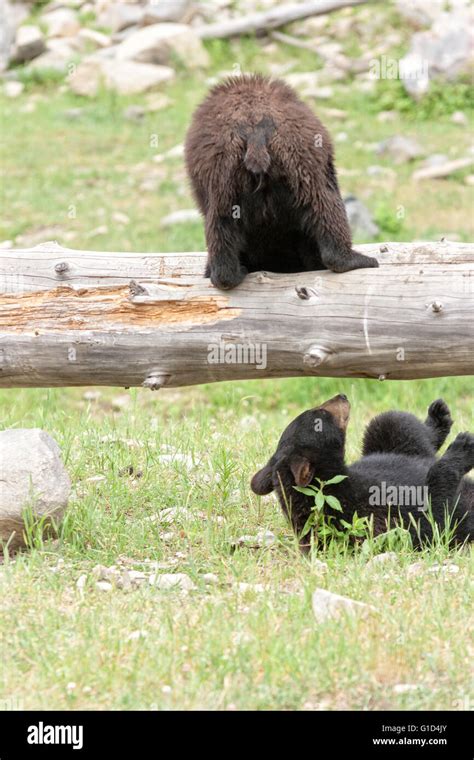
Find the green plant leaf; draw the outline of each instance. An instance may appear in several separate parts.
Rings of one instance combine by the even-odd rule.
[[[331,479],[327,481],[325,481],[325,485],[336,484],[347,478],[349,476],[343,475],[336,475]]]
[[[306,495],[313,496],[318,493],[317,489],[314,487],[304,487],[294,486],[295,490]]]
[[[327,495],[324,497],[327,504],[333,509],[337,511],[343,511],[343,509],[340,503],[339,498],[338,500],[335,496],[329,495]]]
[[[301,538],[305,537],[310,531],[313,527],[315,523],[314,518],[314,513],[311,513],[307,519],[303,528],[300,535]]]
[[[324,506],[325,500],[325,496],[323,492],[321,491],[317,491],[315,497],[315,505],[317,510],[320,511]]]

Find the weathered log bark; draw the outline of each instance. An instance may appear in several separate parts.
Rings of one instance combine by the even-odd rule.
[[[394,243],[357,246],[361,251],[378,257],[381,267],[338,274],[327,271],[292,274],[255,273],[247,276],[238,289],[220,292],[201,276],[206,256],[200,253],[158,254],[80,252],[49,243],[30,250],[0,251],[0,387],[32,387],[93,385],[162,387],[235,379],[297,376],[301,375],[405,379],[474,374],[474,244],[440,243]]]
[[[238,18],[212,24],[205,24],[194,29],[202,39],[217,38],[223,38],[254,33],[262,33],[280,27],[297,20],[301,20],[312,16],[323,15],[342,8],[360,5],[370,2],[377,2],[380,0],[309,0],[299,4],[289,4],[273,8],[268,11],[257,12]]]

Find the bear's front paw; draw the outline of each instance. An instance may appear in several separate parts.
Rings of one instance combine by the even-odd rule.
[[[227,290],[234,288],[241,283],[248,272],[247,269],[239,265],[238,267],[213,267],[211,264],[210,277],[212,285],[220,289]]]

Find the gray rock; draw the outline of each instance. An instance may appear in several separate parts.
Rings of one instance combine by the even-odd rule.
[[[23,82],[19,81],[12,80],[10,81],[6,81],[3,87],[3,91],[6,97],[15,98],[21,95],[24,90],[24,86]]]
[[[144,64],[131,61],[101,58],[95,55],[83,60],[77,67],[73,75],[69,77],[69,84],[72,91],[82,96],[95,97],[102,85],[123,95],[129,95],[144,92],[155,88],[173,79],[175,75],[174,70],[168,67]]]
[[[353,235],[365,239],[372,238],[378,235],[380,231],[366,206],[354,196],[347,196],[344,201],[349,222]]]
[[[183,573],[165,573],[163,574],[152,574],[149,578],[149,584],[161,590],[168,590],[189,591],[195,589],[196,586],[188,575]]]
[[[456,124],[462,126],[468,126],[469,124],[469,120],[466,114],[462,111],[454,111],[451,117],[451,121]]]
[[[31,510],[34,516],[40,518],[51,517],[57,525],[61,520],[67,505],[71,487],[69,476],[62,462],[60,449],[52,437],[40,429],[13,429],[0,432],[0,542],[8,545],[10,549],[16,549],[25,545],[24,530],[24,521],[25,511]]]
[[[19,27],[16,33],[13,57],[15,62],[20,63],[29,61],[39,56],[45,51],[46,47],[43,35],[39,27],[32,25],[25,25]]]
[[[72,9],[68,8],[60,8],[41,15],[41,20],[46,26],[49,37],[67,37],[75,35],[80,31],[80,24],[76,12]]]
[[[390,551],[376,555],[367,562],[366,567],[370,569],[377,568],[384,565],[391,564],[398,562],[399,558],[396,552]]]
[[[413,98],[418,99],[428,92],[431,80],[440,77],[448,81],[453,81],[460,75],[470,73],[474,58],[474,34],[469,12],[465,9],[461,8],[456,11],[440,14],[430,30],[419,32],[413,35],[410,48],[406,56],[400,60],[400,77],[406,90]]]
[[[28,16],[30,11],[27,6],[21,3],[12,4],[7,0],[0,0],[0,73],[6,70],[9,64],[13,50],[16,29]]]
[[[175,56],[188,68],[198,68],[208,66],[210,61],[207,51],[197,34],[189,27],[183,24],[166,23],[147,26],[132,34],[117,47],[117,57],[121,60],[132,60],[145,63],[162,64],[169,64]]]
[[[133,121],[141,121],[145,116],[147,112],[147,109],[141,106],[137,105],[129,105],[123,112],[123,116],[127,119]]]
[[[96,48],[106,48],[112,44],[111,38],[107,35],[95,30],[87,28],[81,28],[78,35],[81,41],[92,45]]]
[[[414,28],[423,28],[430,27],[443,13],[446,9],[446,4],[445,0],[396,0],[397,9],[401,16],[409,22]],[[450,10],[456,10],[469,7],[470,0],[450,0],[449,4]]]
[[[320,623],[330,619],[337,618],[344,614],[360,614],[365,615],[376,611],[373,606],[350,599],[328,591],[324,589],[317,588],[312,596],[312,606],[315,619]]]
[[[427,157],[420,165],[420,168],[429,168],[441,166],[449,161],[449,157],[445,154],[437,153]]]
[[[144,9],[140,6],[136,4],[118,3],[112,3],[99,15],[98,20],[99,25],[110,29],[114,33],[124,30],[133,25],[140,24],[143,19]]]
[[[188,18],[192,5],[192,0],[161,0],[158,5],[156,2],[150,2],[144,7],[143,24],[147,25],[165,22],[178,22]]]
[[[425,151],[417,141],[411,138],[406,137],[402,135],[395,135],[377,144],[376,151],[379,155],[385,155],[391,158],[395,164],[406,163],[424,155]]]

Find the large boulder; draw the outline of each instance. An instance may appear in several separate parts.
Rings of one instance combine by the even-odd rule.
[[[125,60],[108,59],[94,55],[81,62],[69,78],[69,84],[72,91],[83,96],[93,97],[98,94],[101,86],[111,89],[122,95],[131,95],[155,89],[161,85],[172,80],[176,74],[172,69],[165,66],[151,65]]]
[[[60,522],[67,506],[71,485],[70,479],[62,461],[60,449],[52,437],[40,429],[12,429],[0,432],[0,544],[7,545],[10,550],[25,546],[25,516],[29,513],[37,519],[41,519],[44,526],[51,526],[51,517],[56,525]]]
[[[138,62],[154,64],[170,64],[175,57],[188,68],[197,68],[209,66],[209,56],[200,39],[192,28],[183,24],[169,23],[160,23],[147,26],[133,33],[122,42],[117,48],[117,57],[122,60],[133,60]]]
[[[75,35],[80,31],[80,24],[76,13],[73,9],[67,8],[58,8],[42,15],[40,20],[46,25],[49,37],[67,37]]]
[[[25,19],[30,14],[27,6],[20,3],[11,4],[8,0],[0,0],[0,73],[4,71],[8,66],[13,52],[13,45],[15,37],[15,32],[17,28]]]
[[[45,51],[46,47],[43,35],[39,27],[32,25],[25,25],[19,27],[16,34],[13,57],[16,63],[21,63],[29,61],[39,56]]]
[[[406,90],[413,98],[418,99],[428,92],[431,80],[439,77],[449,82],[454,80],[461,75],[470,75],[474,59],[474,30],[471,18],[468,10],[459,7],[458,11],[440,14],[429,30],[419,32],[413,35],[410,48],[406,56],[399,61],[400,76]]]
[[[140,5],[115,2],[109,5],[99,14],[98,21],[99,25],[107,28],[116,33],[120,32],[130,27],[141,23],[144,14],[144,10]]]
[[[144,8],[144,14],[142,22],[145,26],[162,22],[177,22],[186,21],[192,15],[193,5],[192,0],[173,0],[173,2],[161,2],[157,4],[156,2],[149,2]]]

